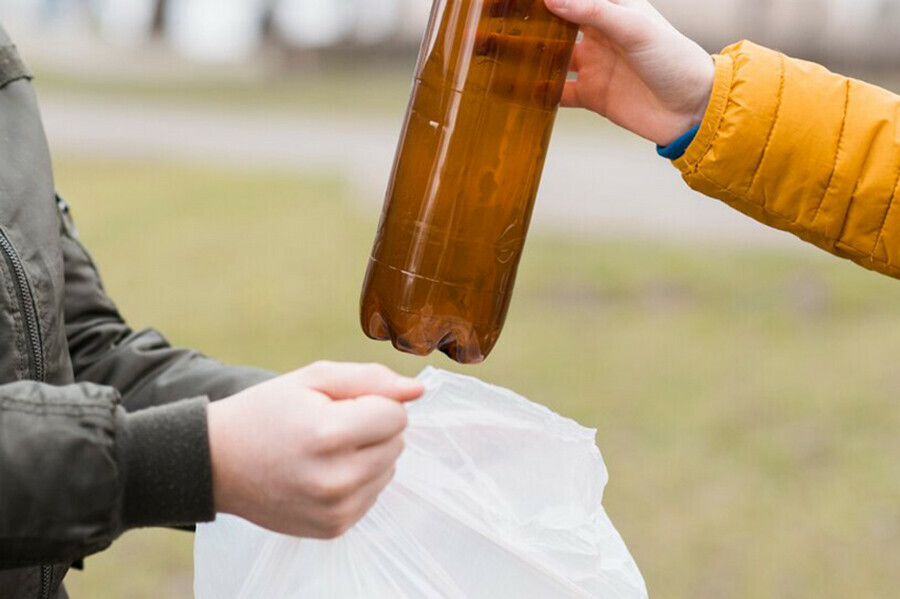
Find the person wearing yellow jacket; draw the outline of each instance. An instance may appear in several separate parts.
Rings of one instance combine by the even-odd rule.
[[[581,25],[584,37],[575,50],[570,68],[578,78],[567,83],[562,105],[587,108],[658,145],[659,154],[672,160],[690,186],[770,226],[790,232],[824,250],[880,272],[900,279],[900,96],[870,84],[831,73],[823,67],[744,41],[728,47],[713,57],[674,28],[645,0],[545,0],[549,9],[561,17]]]

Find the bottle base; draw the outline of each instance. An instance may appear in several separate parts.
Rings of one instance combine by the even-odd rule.
[[[362,318],[362,328],[367,337],[379,341],[390,341],[396,350],[418,356],[428,356],[436,350],[441,352],[460,364],[473,365],[483,362],[493,347],[495,337],[488,343],[481,342],[477,334],[462,323],[452,324],[441,318],[410,315],[404,319],[393,319],[380,310],[367,311],[364,307]],[[414,320],[414,325],[407,322],[396,322],[399,320],[407,321]]]

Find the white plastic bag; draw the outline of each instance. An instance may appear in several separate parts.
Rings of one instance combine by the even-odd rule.
[[[195,594],[198,599],[250,598],[379,599],[558,599],[573,598],[638,599],[648,597],[640,572],[600,503],[608,475],[594,441],[595,432],[503,389],[470,378],[428,368],[420,377],[428,390],[422,399],[410,404],[406,446],[395,477],[368,515],[340,539],[329,541],[299,539],[272,533],[234,517],[220,516],[216,522],[198,527],[195,544]]]

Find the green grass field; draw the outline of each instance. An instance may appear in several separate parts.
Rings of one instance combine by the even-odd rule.
[[[894,597],[900,585],[900,487],[897,347],[900,343],[900,283],[814,252],[747,252],[654,245],[632,240],[531,238],[504,336],[485,366],[458,368],[442,357],[418,360],[364,338],[357,324],[358,295],[377,215],[353,211],[339,176],[322,173],[289,176],[181,166],[62,158],[57,163],[57,184],[69,200],[84,242],[93,250],[109,290],[135,327],[157,326],[177,344],[194,346],[231,363],[248,363],[283,371],[320,358],[381,361],[412,375],[429,363],[465,372],[510,388],[599,430],[598,440],[611,474],[605,505],[644,572],[652,596],[669,599],[756,598]],[[107,553],[87,559],[85,573],[73,572],[66,583],[74,599],[187,597],[191,587],[191,535],[175,532],[130,532]]]

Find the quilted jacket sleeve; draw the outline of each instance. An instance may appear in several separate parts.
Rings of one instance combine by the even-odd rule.
[[[91,257],[78,239],[66,204],[58,199],[61,219],[61,237],[65,274],[65,329],[76,381],[115,389],[121,397],[121,405],[128,414],[129,436],[122,458],[127,475],[124,482],[121,523],[127,528],[165,524],[188,524],[214,518],[211,469],[206,429],[206,400],[218,400],[274,377],[273,373],[248,367],[226,366],[193,350],[172,347],[160,333],[154,330],[132,331],[105,291]]]
[[[693,189],[716,198],[763,223],[789,232],[836,255],[848,258],[867,268],[900,278],[900,203],[897,196],[900,183],[900,96],[866,83],[834,74],[819,65],[791,58],[745,41],[729,47],[716,57],[716,75],[712,97],[699,133],[682,157],[674,162]]]
[[[65,267],[66,301],[65,305],[66,333],[76,380],[109,386],[118,390],[122,397],[122,404],[128,412],[133,412],[194,397],[203,396],[215,401],[272,378],[273,373],[249,367],[226,366],[193,350],[172,347],[160,332],[152,329],[135,331],[130,328],[105,290],[92,259],[75,234],[68,206],[59,200],[64,225],[61,238]]]
[[[114,388],[86,383],[57,386],[28,381],[0,385],[0,570],[52,563],[69,563],[106,548],[122,531],[135,526],[185,524],[213,518],[206,432],[206,399],[198,398],[130,414],[119,405],[119,395]],[[0,574],[0,597],[6,597],[4,579]]]

